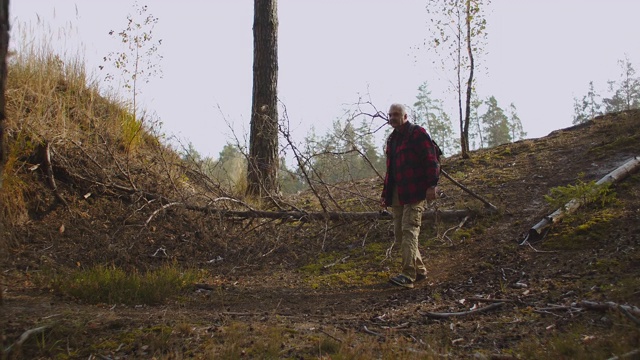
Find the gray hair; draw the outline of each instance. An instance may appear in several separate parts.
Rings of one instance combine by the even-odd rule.
[[[399,109],[401,110],[403,114],[408,114],[406,108],[406,106],[402,104],[398,103],[394,103],[390,105],[390,109],[393,108]]]

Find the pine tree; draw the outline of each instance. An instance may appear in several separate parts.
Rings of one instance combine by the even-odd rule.
[[[434,116],[435,108],[439,106],[438,101],[431,98],[431,93],[428,88],[428,82],[426,81],[418,87],[418,94],[416,95],[417,101],[413,105],[413,112],[414,123],[422,126],[429,131],[430,129],[430,119]]]
[[[453,153],[457,152],[459,145],[459,140],[455,138],[452,122],[450,117],[443,109],[441,100],[431,98],[431,93],[428,89],[428,85],[425,81],[418,89],[417,101],[414,104],[411,110],[412,114],[413,122],[424,127],[430,135],[432,139],[436,141],[445,153]]]
[[[511,138],[511,141],[515,141],[523,139],[528,135],[524,130],[523,125],[517,113],[516,107],[514,103],[511,103],[509,107],[508,114],[509,126]]]
[[[617,60],[621,68],[620,81],[609,81],[609,89],[614,95],[610,98],[604,98],[603,102],[607,113],[633,109],[640,108],[640,79],[635,76],[635,70],[628,57],[623,60]]]
[[[250,139],[250,149],[247,173],[247,195],[265,197],[278,191],[278,171],[279,167],[278,146],[278,117],[277,88],[278,70],[277,31],[278,27],[277,0],[254,0],[254,22],[253,29],[254,47],[253,82]]]
[[[574,117],[573,124],[579,124],[584,123],[590,120],[599,115],[602,115],[602,104],[597,100],[601,97],[595,91],[593,81],[589,81],[589,89],[586,95],[580,101],[576,98],[574,98]]]
[[[502,144],[511,142],[511,137],[508,119],[503,110],[498,105],[497,101],[494,96],[491,96],[485,103],[487,110],[481,117],[486,137],[487,147],[493,147]]]
[[[480,115],[479,112],[480,107],[483,103],[478,97],[475,92],[472,97],[471,103],[470,126],[469,136],[471,149],[477,149],[485,147]]]

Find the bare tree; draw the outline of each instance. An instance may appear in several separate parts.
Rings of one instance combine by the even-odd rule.
[[[247,183],[247,195],[263,197],[278,190],[278,124],[277,91],[278,60],[277,55],[277,31],[278,27],[277,10],[277,0],[254,0],[254,22],[253,26],[254,46],[253,79],[252,105],[250,135],[250,146],[248,162]]]
[[[469,129],[472,91],[474,91],[474,73],[477,67],[475,56],[482,51],[482,44],[486,37],[486,20],[482,11],[491,0],[430,0],[427,6],[428,13],[437,16],[431,20],[434,24],[430,40],[434,50],[441,55],[442,64],[444,68],[453,68],[456,75],[455,79],[451,83],[457,94],[460,132],[461,155],[466,158],[469,156]],[[463,78],[465,71],[468,75],[465,82]]]

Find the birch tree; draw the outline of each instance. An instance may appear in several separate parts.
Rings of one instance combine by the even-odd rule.
[[[474,90],[475,72],[478,65],[476,56],[482,55],[487,36],[484,9],[490,4],[490,0],[429,0],[427,7],[432,22],[430,38],[428,44],[440,57],[441,64],[446,73],[454,73],[453,79],[448,79],[457,96],[457,102],[460,132],[460,139],[461,153],[464,158],[469,158],[469,131],[472,93]]]

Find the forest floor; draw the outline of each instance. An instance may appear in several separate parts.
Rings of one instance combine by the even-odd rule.
[[[104,195],[91,201],[72,201],[72,212],[60,207],[39,210],[35,200],[30,220],[13,230],[6,254],[0,257],[4,301],[0,308],[0,358],[81,358],[85,359],[180,358],[362,358],[422,359],[427,358],[530,359],[543,357],[600,359],[626,355],[627,359],[640,359],[640,327],[637,316],[616,308],[600,310],[589,307],[584,301],[640,307],[640,175],[635,174],[613,187],[616,201],[586,205],[554,227],[540,239],[521,245],[532,226],[554,210],[544,199],[551,189],[599,179],[640,153],[640,112],[635,111],[600,117],[587,124],[556,131],[543,138],[530,139],[473,152],[470,159],[445,158],[443,168],[453,177],[497,206],[501,211],[488,215],[483,206],[443,177],[441,184],[445,196],[429,209],[471,209],[474,215],[463,221],[424,221],[420,247],[429,275],[412,290],[391,285],[387,279],[399,271],[399,244],[394,244],[390,221],[310,222],[303,225],[253,220],[218,220],[206,214],[177,208],[158,213],[150,222],[150,212],[133,219],[125,198]],[[98,264],[134,269],[150,269],[164,264],[197,271],[201,277],[184,292],[159,304],[89,303],[58,292],[51,284],[52,275],[78,270]],[[378,199],[382,181],[374,179],[358,183],[361,197]],[[496,307],[483,312],[436,318],[432,313],[464,312],[489,306]],[[313,205],[314,197],[304,193],[291,202]],[[64,197],[80,191],[61,182]],[[345,195],[337,200],[344,204],[362,201]],[[53,194],[39,202],[50,205]]]

